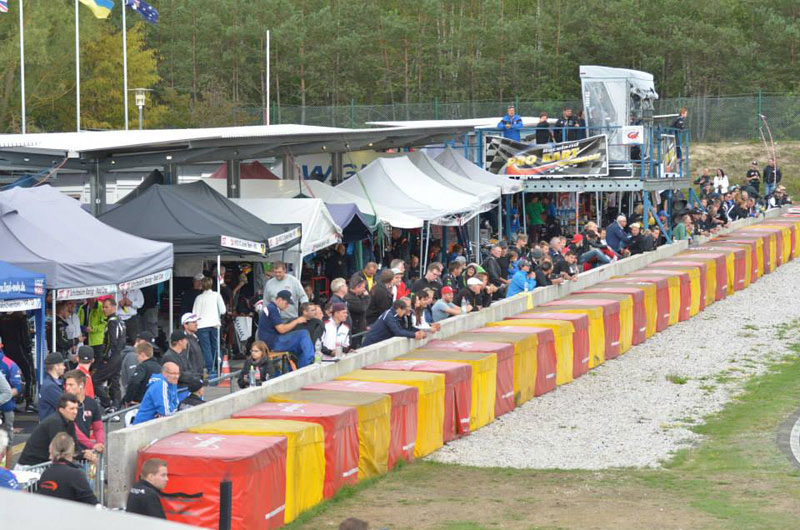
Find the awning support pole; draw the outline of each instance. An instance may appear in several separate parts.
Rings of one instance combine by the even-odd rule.
[[[170,336],[173,330],[174,321],[173,292],[173,283],[174,269],[170,276],[168,290],[169,288],[168,302],[168,306],[169,322],[168,327]]]
[[[217,335],[217,350],[216,352],[217,372],[218,376],[221,372],[221,331],[222,327],[220,324]],[[221,283],[222,279],[221,268],[221,257],[218,253],[217,258],[217,267],[216,271],[217,279],[217,293],[221,298]]]

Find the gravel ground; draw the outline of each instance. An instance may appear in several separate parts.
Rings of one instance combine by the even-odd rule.
[[[784,265],[746,289],[710,306],[691,319],[671,327],[630,350],[620,358],[607,362],[581,378],[533,400],[467,437],[449,444],[429,457],[435,461],[468,465],[544,469],[600,469],[616,467],[656,467],[673,452],[697,442],[701,437],[688,429],[704,417],[719,410],[740,390],[747,379],[764,371],[770,362],[788,353],[784,340],[777,340],[780,326],[800,317],[800,308],[796,296],[800,289],[800,259]]]

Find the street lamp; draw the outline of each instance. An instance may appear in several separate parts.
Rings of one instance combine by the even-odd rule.
[[[128,89],[135,92],[135,104],[138,108],[139,114],[139,130],[143,130],[143,109],[146,102],[146,97],[145,99],[146,92],[152,91],[152,89],[140,88],[136,88],[132,89]]]

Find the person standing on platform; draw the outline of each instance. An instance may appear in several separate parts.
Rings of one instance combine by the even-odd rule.
[[[503,137],[519,142],[521,141],[520,132],[523,127],[523,123],[522,119],[515,111],[515,107],[512,105],[507,108],[507,114],[503,116],[497,126],[502,132]]]

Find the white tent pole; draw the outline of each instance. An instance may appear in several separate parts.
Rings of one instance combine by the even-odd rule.
[[[498,242],[502,240],[503,232],[502,204],[503,202],[502,195],[498,202]]]
[[[270,125],[270,65],[270,32],[268,29],[266,32],[266,99],[265,122],[266,125]]]
[[[174,316],[173,297],[173,283],[174,269],[170,275],[169,282],[169,303],[168,307],[169,319],[169,324],[168,326],[169,334],[171,334],[173,329]]]
[[[21,86],[21,133],[26,135],[26,112],[25,89],[25,70],[24,45],[23,0],[20,0],[19,4],[20,50],[20,72],[21,78],[20,82]]]
[[[76,79],[76,129],[79,133],[81,129],[80,102],[80,63],[79,40],[79,9],[78,0],[75,0],[75,57]]]
[[[127,41],[126,10],[126,1],[123,0],[121,8],[122,14],[122,31],[123,53],[123,81],[124,89],[123,87],[124,105],[124,129],[128,130],[129,126],[128,121],[129,114],[128,101],[128,79],[127,56]]]
[[[525,192],[524,187],[521,194],[522,224],[523,222],[522,231],[527,236],[527,225]],[[501,197],[502,199],[502,194]]]
[[[221,330],[222,326],[220,325],[217,335],[217,371],[218,377],[221,373]],[[220,297],[221,295],[221,257],[218,253],[217,258],[217,292]]]
[[[56,351],[56,290],[52,290],[51,302],[52,306],[51,313],[51,328],[52,344],[51,353]]]

